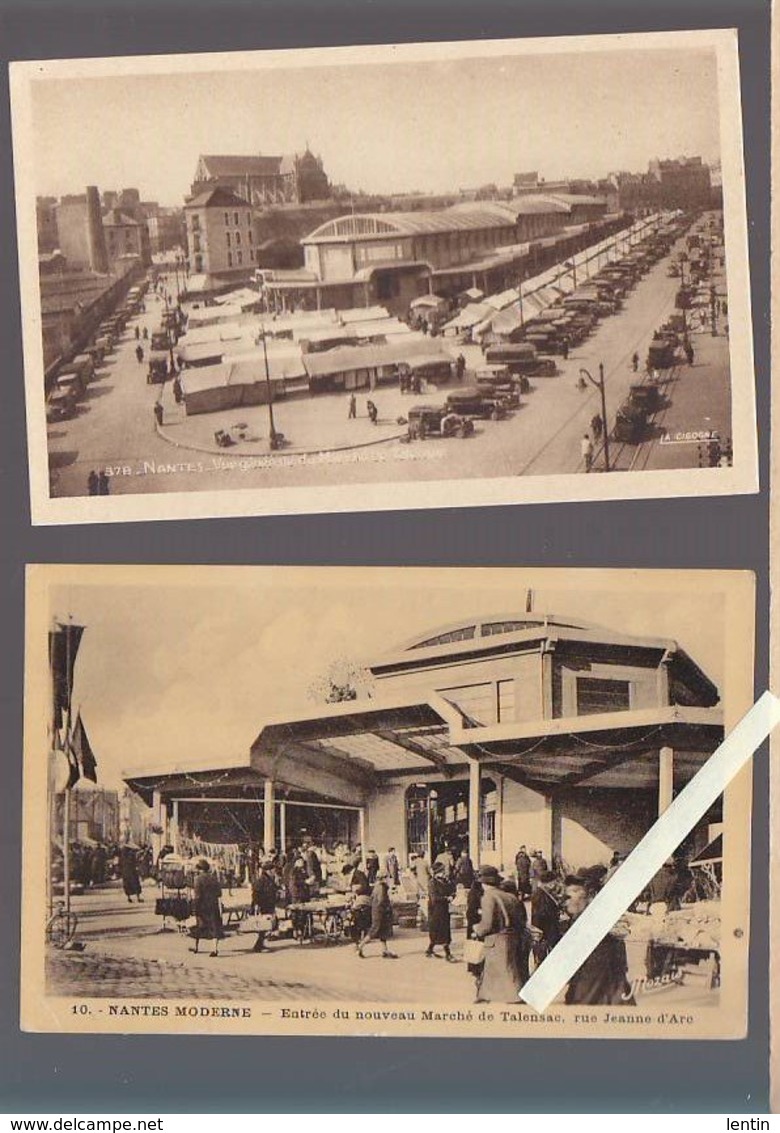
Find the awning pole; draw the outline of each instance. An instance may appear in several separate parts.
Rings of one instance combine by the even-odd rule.
[[[672,747],[662,747],[659,751],[659,777],[658,800],[658,815],[662,815],[670,805],[673,800],[673,777],[674,753]]]
[[[469,795],[468,818],[469,840],[469,855],[475,868],[480,865],[480,853],[481,785],[481,768],[478,760],[471,760],[469,767]]]
[[[275,848],[275,785],[273,779],[265,779],[264,786],[263,821],[264,827],[264,849],[266,854],[272,854]]]

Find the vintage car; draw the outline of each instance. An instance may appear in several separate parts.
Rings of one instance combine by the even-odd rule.
[[[651,416],[663,407],[663,397],[657,384],[649,382],[631,385],[628,400],[630,405],[643,411],[647,416]]]
[[[79,400],[86,393],[86,385],[81,374],[76,371],[68,371],[59,374],[56,379],[55,385],[57,389],[71,392],[75,400]]]
[[[153,351],[167,351],[170,345],[170,340],[168,330],[162,327],[157,327],[152,333],[150,343],[150,349]]]
[[[668,369],[675,365],[675,345],[671,340],[665,337],[655,337],[649,345],[646,365],[648,370]]]
[[[450,411],[465,416],[497,420],[503,418],[506,414],[506,408],[501,399],[487,393],[478,386],[462,388],[447,395],[447,406]]]
[[[158,351],[152,350],[149,355],[147,377],[147,384],[162,384],[167,380],[169,373],[169,354],[165,351]]]
[[[59,421],[71,417],[75,411],[77,403],[77,398],[71,388],[61,388],[57,385],[49,395],[46,402],[46,417],[49,422]]]
[[[644,410],[628,401],[621,406],[616,415],[613,431],[613,438],[617,441],[638,444],[644,439],[647,427],[647,416]]]
[[[513,379],[507,367],[500,366],[479,368],[476,373],[476,385],[489,397],[493,397],[502,402],[506,410],[516,408],[520,405],[520,394],[519,383]]]
[[[440,436],[445,438],[454,436],[465,437],[472,435],[474,431],[473,422],[468,418],[450,410],[447,405],[436,406],[430,405],[416,405],[411,408],[408,415],[408,436],[409,440],[424,439],[428,436]]]

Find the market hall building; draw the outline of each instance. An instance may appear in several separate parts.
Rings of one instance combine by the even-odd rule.
[[[209,765],[125,775],[127,784],[151,805],[158,846],[168,841],[177,849],[191,838],[213,843],[292,848],[304,834],[327,842],[344,841],[383,851],[393,845],[404,860],[413,852],[434,856],[448,843],[467,847],[474,862],[510,867],[521,843],[570,868],[607,861],[614,851],[629,852],[720,743],[725,732],[717,687],[673,640],[631,636],[567,618],[534,613],[458,623],[411,640],[370,665],[376,694],[263,725],[245,761],[238,763],[217,756]],[[692,834],[686,847],[693,855],[707,845],[709,824],[721,821],[716,807]]]
[[[624,215],[608,214],[604,198],[569,194],[519,197],[513,200],[468,202],[433,211],[355,213],[328,220],[302,239],[304,267],[294,271],[262,270],[262,280],[271,306],[280,311],[303,305],[311,309],[323,307],[347,308],[383,304],[393,313],[406,313],[411,300],[429,292],[452,298],[472,287],[489,294],[500,291],[605,237],[626,224]]]

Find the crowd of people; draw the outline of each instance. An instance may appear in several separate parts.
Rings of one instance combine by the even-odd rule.
[[[111,842],[75,840],[70,842],[69,865],[71,884],[87,890],[135,875],[140,883],[154,875],[153,851],[150,845],[138,846]],[[135,880],[131,886],[135,896]]]

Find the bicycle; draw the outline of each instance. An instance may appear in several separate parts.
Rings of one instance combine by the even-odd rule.
[[[78,924],[78,918],[75,913],[66,909],[64,903],[61,903],[47,921],[45,933],[47,943],[58,949],[64,949],[73,941],[76,935]]]

